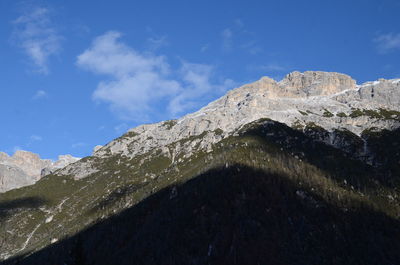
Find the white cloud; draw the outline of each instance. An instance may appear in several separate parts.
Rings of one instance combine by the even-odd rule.
[[[158,72],[163,73],[167,72],[169,66],[165,62],[163,57],[159,56],[143,55],[137,52],[118,40],[122,34],[114,31],[110,31],[96,38],[93,42],[91,47],[78,56],[77,64],[82,67],[95,73],[111,75],[121,78],[132,75],[134,75],[139,72],[149,72],[157,70]]]
[[[118,40],[122,35],[118,32],[112,31],[96,38],[93,42],[91,47],[78,56],[77,65],[98,74],[103,74],[111,76],[113,80],[100,82],[97,88],[93,94],[93,99],[110,103],[113,110],[117,112],[124,118],[129,119],[129,118],[146,120],[147,113],[150,109],[150,103],[155,102],[161,98],[174,94],[179,88],[179,83],[173,80],[168,79],[169,67],[163,56],[156,56],[149,54],[141,54]]]
[[[208,65],[183,62],[180,71],[184,88],[180,91],[178,95],[173,98],[170,102],[168,108],[172,115],[176,115],[183,112],[187,109],[193,109],[198,103],[199,98],[203,97],[208,94],[214,94],[212,93],[220,94],[224,93],[228,88],[233,88],[234,84],[232,80],[228,79],[224,80],[222,84],[213,84],[211,80],[214,69],[214,67]]]
[[[104,80],[99,83],[93,94],[93,100],[109,103],[112,110],[118,114],[122,119],[141,121],[148,121],[156,115],[162,116],[179,114],[201,104],[206,93],[218,91],[217,87],[222,85],[215,85],[211,84],[212,67],[204,65],[184,63],[177,69],[172,69],[165,56],[158,56],[151,53],[139,52],[120,41],[121,33],[110,31],[96,38],[89,49],[77,57],[77,65],[94,73],[110,76],[111,80]]]
[[[38,7],[27,11],[22,15],[13,21],[14,29],[12,37],[16,44],[23,49],[25,53],[29,56],[31,60],[36,67],[39,73],[47,74],[49,72],[48,65],[49,57],[56,54],[60,51],[62,37],[57,32],[55,28],[54,28],[50,19],[50,12],[48,8]]]
[[[47,93],[43,90],[38,90],[32,98],[33,99],[35,100],[45,98],[47,97]]]
[[[400,49],[400,33],[395,34],[393,33],[389,33],[387,34],[383,34],[374,39],[374,41],[377,45],[378,51],[381,53],[387,53],[397,49]]]

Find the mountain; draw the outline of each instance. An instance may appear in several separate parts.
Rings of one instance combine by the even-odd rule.
[[[92,156],[84,158],[42,178],[33,185],[0,194],[0,257],[4,264],[397,264],[400,259],[400,196],[400,80],[380,80],[359,85],[344,73],[310,72],[292,72],[279,82],[267,77],[235,89],[196,112],[175,120],[139,126],[95,151]]]
[[[40,159],[39,155],[27,151],[17,150],[11,158],[7,153],[0,152],[0,193],[3,192],[33,184],[45,175],[49,174],[56,170],[64,167],[80,159],[69,155],[60,155],[57,161],[54,162],[48,159]]]

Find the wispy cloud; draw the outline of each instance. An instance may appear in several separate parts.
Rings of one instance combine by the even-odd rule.
[[[31,143],[32,142],[37,141],[42,141],[42,137],[38,135],[31,135],[30,138]]]
[[[234,23],[236,26],[237,27],[240,29],[243,29],[244,27],[244,22],[240,19],[236,19],[235,18]]]
[[[274,63],[268,63],[270,64],[260,65],[259,68],[260,70],[268,72],[282,72],[290,70],[288,68],[288,67],[278,64]]]
[[[93,94],[93,100],[109,103],[112,110],[118,114],[120,118],[129,120],[144,121],[150,120],[156,115],[176,115],[201,104],[205,97],[217,92],[220,87],[228,83],[224,80],[220,83],[215,84],[211,82],[212,66],[182,62],[180,68],[172,69],[165,56],[137,51],[120,41],[121,33],[110,31],[96,38],[92,43],[91,47],[78,56],[77,61],[78,66],[94,73],[109,76],[111,80],[100,82]]]
[[[148,26],[146,29],[147,33],[149,36],[146,41],[147,50],[154,52],[164,46],[166,46],[169,44],[167,35],[157,33],[153,28]]]
[[[386,53],[391,52],[395,50],[400,50],[400,33],[394,34],[396,33],[390,33],[386,34],[383,34],[374,39],[375,44],[376,43],[378,51],[383,54]]]
[[[36,92],[32,98],[32,99],[36,100],[40,99],[45,98],[47,97],[47,93],[43,90],[40,90],[36,91]]]
[[[222,40],[222,50],[226,52],[230,52],[232,50],[233,46],[233,32],[230,28],[226,28],[221,32]]]
[[[50,18],[51,14],[50,9],[42,7],[37,7],[26,11],[19,17],[12,22],[14,26],[12,37],[13,42],[25,52],[36,67],[36,71],[43,74],[49,74],[49,57],[58,53],[61,49],[61,42],[62,38],[54,27]]]
[[[257,42],[255,40],[251,40],[253,41],[249,41],[244,43],[239,47],[246,51],[252,55],[256,55],[262,52],[263,50],[262,48],[258,46]]]
[[[209,49],[210,45],[208,44],[203,44],[205,45],[201,46],[200,50],[201,52],[205,52]]]
[[[167,36],[163,35],[165,36],[156,36],[150,37],[147,39],[147,43],[150,50],[154,51],[159,49],[164,46],[166,46],[168,45]]]
[[[226,28],[221,32],[222,44],[222,52],[231,52],[235,49],[239,49],[247,52],[253,55],[260,54],[263,50],[258,44],[255,39],[254,34],[246,29],[244,22],[240,18],[233,21],[231,26]]]
[[[26,148],[28,148],[35,144],[35,143],[40,142],[44,139],[41,136],[37,135],[31,135],[28,140],[28,142],[24,145],[22,145]]]
[[[230,79],[225,79],[222,83],[216,84],[212,82],[212,74],[214,70],[213,66],[208,65],[183,62],[180,70],[180,74],[182,81],[182,88],[179,92],[169,103],[168,110],[174,115],[176,115],[183,112],[187,109],[192,109],[196,107],[200,98],[210,93],[216,93],[220,94],[224,93],[227,89],[235,87],[235,82]]]
[[[120,124],[119,124],[115,126],[114,125],[114,129],[115,133],[119,135],[126,132],[129,128],[129,127],[126,123],[122,123]]]

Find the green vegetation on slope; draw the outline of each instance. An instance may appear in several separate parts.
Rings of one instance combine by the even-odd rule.
[[[361,109],[353,108],[351,114],[350,112],[349,117],[354,118],[360,117],[363,116],[367,116],[371,118],[377,119],[388,120],[400,120],[400,112],[394,110],[390,110],[384,109],[381,108],[377,110]]]

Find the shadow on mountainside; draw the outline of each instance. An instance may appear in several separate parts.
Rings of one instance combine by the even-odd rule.
[[[243,133],[242,136],[256,137],[268,145],[276,145],[283,148],[284,152],[291,154],[298,157],[324,171],[332,178],[341,183],[345,181],[357,189],[367,188],[372,190],[382,185],[391,188],[400,186],[400,129],[389,131],[383,131],[376,133],[363,133],[362,138],[350,132],[340,132],[336,137],[347,144],[350,151],[346,152],[319,141],[329,137],[329,133],[322,128],[318,128],[307,127],[302,131],[294,129],[284,124],[274,121],[269,121],[254,127],[250,128]],[[360,149],[364,149],[364,139],[367,143],[366,147],[374,159],[374,166],[354,157],[355,152]]]
[[[368,147],[369,151],[373,153],[376,157],[376,161],[379,166],[385,173],[385,180],[390,182],[394,179],[396,184],[399,185],[400,181],[400,128],[393,130],[385,130],[378,132],[372,132],[368,131],[363,134],[363,138],[365,138],[368,142]]]
[[[229,167],[212,169],[199,176],[180,185],[166,188],[150,196],[131,208],[115,216],[100,222],[74,236],[62,240],[26,257],[17,257],[4,262],[3,264],[182,264],[361,264],[397,264],[400,259],[400,223],[382,213],[374,211],[366,205],[350,199],[335,203],[324,200],[312,190],[299,187],[286,176],[268,173],[241,165],[233,165]]]
[[[149,184],[147,183],[140,183],[142,184],[134,185],[132,184],[125,187],[119,188],[118,188],[112,192],[104,198],[94,207],[87,212],[88,215],[93,214],[97,212],[102,211],[107,208],[112,206],[116,203],[119,202],[124,199],[136,192],[147,185]]]
[[[1,201],[0,204],[0,220],[12,214],[13,214],[14,210],[21,209],[38,208],[48,202],[44,199],[39,197],[24,197],[26,198],[22,198],[11,200]]]

